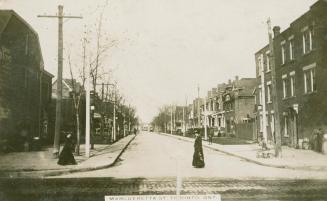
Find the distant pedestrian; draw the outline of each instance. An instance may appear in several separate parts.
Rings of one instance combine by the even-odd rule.
[[[192,165],[197,168],[203,168],[205,166],[204,159],[202,144],[202,138],[200,134],[196,131],[195,132],[195,136],[196,136],[194,144],[194,151]]]
[[[213,136],[211,132],[209,132],[209,137],[208,135],[209,139],[209,145],[212,144],[213,140]]]
[[[68,134],[66,137],[65,145],[64,145],[63,149],[60,154],[59,157],[59,159],[57,163],[60,165],[75,165],[77,164],[73,155],[74,147],[74,145],[71,138],[71,134]]]
[[[136,136],[137,132],[137,129],[135,127],[134,129],[134,133]]]

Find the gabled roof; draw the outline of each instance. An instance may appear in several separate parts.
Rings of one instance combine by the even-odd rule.
[[[239,89],[239,96],[251,96],[253,95],[253,91],[255,88],[257,84],[257,79],[255,78],[243,78],[237,81],[234,81],[234,87],[237,89]]]
[[[37,41],[40,54],[41,58],[41,69],[44,69],[44,65],[42,52],[41,47],[39,40],[38,33],[34,30],[30,24],[29,24],[20,16],[13,10],[0,10],[0,37],[5,30],[8,25],[8,24],[10,20],[13,16],[15,17],[27,27],[35,36]]]
[[[75,85],[76,90],[79,90],[83,88],[81,84],[74,79],[75,80],[69,79],[63,79],[63,83],[71,92],[73,89],[73,82]]]
[[[9,21],[13,16],[17,18],[18,18],[18,20],[22,22],[25,26],[27,26],[29,30],[31,30],[38,38],[38,34],[30,24],[25,21],[25,19],[20,16],[13,10],[0,10],[0,33],[2,33],[7,26]],[[3,24],[1,24],[1,21],[3,21]],[[4,19],[1,19],[2,18]]]
[[[0,34],[2,33],[7,26],[8,23],[12,15],[10,10],[0,10]]]

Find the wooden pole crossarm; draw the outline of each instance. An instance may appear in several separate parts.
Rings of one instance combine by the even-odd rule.
[[[52,18],[70,18],[81,19],[84,17],[80,16],[65,16],[51,15],[37,15],[37,17],[41,17]]]

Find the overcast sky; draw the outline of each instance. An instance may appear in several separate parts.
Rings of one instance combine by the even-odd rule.
[[[159,107],[165,104],[185,104],[186,98],[189,104],[197,94],[197,87],[199,83],[201,96],[219,83],[232,79],[237,75],[241,77],[255,77],[254,53],[268,43],[266,20],[270,17],[273,25],[280,25],[283,31],[291,22],[307,11],[316,0],[188,0],[109,0],[107,7],[104,0],[48,0],[0,0],[0,9],[13,9],[22,17],[38,32],[42,49],[46,70],[57,75],[57,19],[37,18],[37,14],[57,14],[57,5],[64,5],[64,14],[69,15],[79,15],[84,16],[82,20],[77,19],[65,20],[64,27],[64,40],[65,50],[64,77],[70,78],[67,63],[67,52],[71,52],[72,56],[76,65],[80,62],[81,48],[80,41],[86,28],[94,31],[94,26],[103,8],[104,9],[103,30],[110,39],[118,42],[107,52],[104,64],[106,70],[111,69],[113,78],[118,82],[119,88],[126,98],[127,102],[136,107],[138,114],[143,121],[149,122],[157,112]]]

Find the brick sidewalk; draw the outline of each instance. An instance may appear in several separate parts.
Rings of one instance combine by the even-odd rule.
[[[74,165],[61,166],[56,163],[58,159],[53,157],[52,153],[52,149],[48,149],[44,151],[32,152],[20,152],[4,154],[0,155],[0,177],[10,177],[25,176],[29,177],[50,176],[59,175],[68,173],[77,172],[87,171],[105,168],[110,166],[114,164],[119,157],[129,144],[135,137],[134,135],[129,135],[111,145],[95,145],[95,149],[91,150],[90,158],[84,157],[84,145],[81,146],[81,151],[80,156],[74,156],[78,164]]]
[[[293,169],[302,170],[323,171],[327,171],[327,155],[315,152],[311,150],[307,150],[295,149],[284,146],[282,148],[282,158],[277,158],[273,157],[269,158],[257,158],[257,152],[261,149],[258,144],[234,145],[225,145],[213,144],[209,145],[207,141],[203,141],[203,146],[211,149],[219,151],[232,156],[240,158],[249,162],[255,163],[261,165],[271,167]],[[167,134],[161,133],[161,134],[179,139],[185,141],[194,142],[194,139],[186,137]]]

